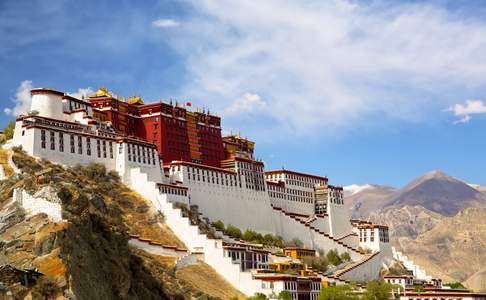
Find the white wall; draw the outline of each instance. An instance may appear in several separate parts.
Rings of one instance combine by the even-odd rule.
[[[350,215],[348,210],[341,204],[332,203],[328,199],[328,213],[330,220],[330,231],[332,236],[338,239],[347,235],[353,231],[350,221]]]
[[[62,220],[61,211],[61,204],[51,202],[41,198],[35,198],[22,189],[14,189],[13,194],[13,199],[19,203],[26,211],[29,215],[35,215],[41,213],[45,213],[51,221],[58,222]]]
[[[380,278],[380,271],[384,263],[387,258],[380,253],[376,253],[372,258],[350,270],[339,276],[340,279],[358,282],[367,282],[372,280],[376,280]]]
[[[130,186],[148,200],[159,210],[164,214],[166,223],[181,241],[183,241],[190,251],[198,252],[203,250],[205,262],[209,265],[235,287],[248,296],[250,296],[257,292],[263,292],[260,280],[254,280],[252,274],[248,272],[241,272],[239,265],[233,264],[230,258],[224,256],[224,254],[221,240],[208,239],[206,235],[200,234],[197,226],[191,225],[189,219],[183,216],[180,209],[174,208],[173,204],[168,202],[165,195],[160,195],[156,187],[156,183],[147,180],[147,175],[143,173],[138,169],[131,169],[131,175],[132,177],[131,182],[135,182],[138,184]]]
[[[31,111],[37,111],[39,116],[55,119],[63,120],[64,116],[62,99],[62,95],[57,94],[49,92],[46,92],[42,94],[36,94],[32,95]]]
[[[231,224],[243,230],[250,229],[263,233],[274,233],[276,230],[275,220],[271,218],[272,210],[267,191],[258,191],[244,188],[244,184],[241,189],[239,185],[233,186],[218,184],[200,180],[189,178],[186,166],[181,166],[181,171],[172,171],[170,179],[179,181],[188,188],[190,205],[197,205],[201,213],[212,221],[221,220],[227,225]]]

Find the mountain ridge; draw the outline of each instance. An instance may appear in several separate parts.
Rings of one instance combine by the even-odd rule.
[[[445,216],[452,216],[469,207],[476,207],[486,205],[486,191],[482,191],[483,187],[479,186],[473,186],[460,179],[451,176],[440,170],[433,170],[422,175],[416,178],[401,188],[394,188],[373,184],[367,184],[365,188],[355,188],[354,193],[348,194],[345,200],[346,206],[351,210],[353,217],[367,217],[372,211],[378,211],[391,206],[414,206],[418,205]]]

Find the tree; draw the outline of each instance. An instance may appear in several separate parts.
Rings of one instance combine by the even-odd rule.
[[[342,261],[350,261],[351,259],[350,254],[347,252],[343,252],[345,253],[342,253],[340,257],[341,257]]]
[[[387,300],[391,298],[391,294],[394,286],[392,284],[388,283],[383,280],[379,280],[381,281],[372,281],[368,282],[367,286],[367,290],[363,295],[363,300]]]
[[[318,300],[357,300],[358,298],[354,293],[353,289],[348,285],[334,285],[336,286],[332,286],[325,288],[322,289],[320,294],[318,298]]]
[[[267,234],[263,236],[262,244],[263,243],[265,245],[274,245],[274,239],[273,235],[269,234]]]
[[[285,246],[290,247],[299,247],[299,248],[303,246],[303,242],[299,239],[297,238],[295,238],[285,244],[287,245]]]
[[[342,263],[342,260],[340,256],[339,255],[338,251],[335,249],[333,249],[329,251],[326,256],[329,262],[330,263],[335,266],[336,266]]]
[[[314,270],[322,272],[326,272],[328,268],[329,264],[329,262],[326,257],[327,256],[320,256],[318,257],[304,257],[303,260],[306,265],[310,266]]]
[[[280,248],[283,248],[284,246],[284,242],[283,238],[279,236],[276,236],[274,237],[273,246]]]
[[[283,300],[292,300],[292,296],[291,292],[287,291],[288,290],[284,290],[282,291],[278,294],[278,298],[276,299]]]
[[[264,294],[260,293],[256,293],[254,296],[249,298],[249,300],[268,300],[267,296]]]
[[[14,134],[15,124],[12,120],[11,122],[9,122],[7,126],[4,130],[3,132],[5,136],[6,140],[8,140],[12,139]]]
[[[232,225],[228,225],[228,226],[225,231],[225,234],[229,235],[231,237],[239,239],[241,238],[242,234],[240,229]]]
[[[217,220],[219,221],[212,222],[212,225],[216,230],[223,231],[225,230],[225,226],[223,222],[221,220]]]
[[[419,293],[424,292],[425,289],[423,285],[416,285],[414,288],[414,292]]]
[[[247,229],[244,233],[242,237],[243,240],[248,241],[254,241],[256,239],[257,235],[258,234],[254,231],[249,229]]]
[[[458,282],[454,282],[452,283],[448,283],[444,284],[444,286],[448,286],[452,289],[459,290],[467,290],[467,289],[462,283]]]

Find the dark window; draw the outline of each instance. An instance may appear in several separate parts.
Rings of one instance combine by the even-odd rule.
[[[70,135],[70,143],[71,153],[75,153],[75,148],[74,139],[74,135]]]
[[[83,153],[82,140],[82,136],[78,136],[78,154],[82,155],[81,154]]]
[[[45,130],[41,130],[41,146],[44,150],[46,147],[46,134]]]
[[[59,132],[59,151],[62,152],[64,151],[64,144],[63,133],[61,132]]]
[[[87,148],[87,155],[90,156],[91,156],[91,141],[89,137],[86,138]]]
[[[50,148],[51,150],[55,150],[55,133],[54,131],[50,131]]]

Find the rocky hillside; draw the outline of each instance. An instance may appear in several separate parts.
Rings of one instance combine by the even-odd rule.
[[[486,291],[486,274],[485,270],[486,254],[486,208],[468,208],[455,216],[443,218],[437,222],[433,228],[420,234],[414,239],[410,237],[403,236],[396,239],[396,244],[403,252],[417,263],[436,276],[442,277],[448,281],[460,281],[465,283],[468,287],[478,291]]]
[[[375,212],[388,205],[393,199],[392,197],[398,189],[392,187],[376,185],[366,185],[354,190],[347,187],[344,188],[345,192],[344,196],[345,198],[344,206],[351,210],[351,215],[355,218],[364,218],[368,217],[370,213]]]
[[[486,278],[486,250],[484,226],[486,226],[486,196],[481,186],[468,184],[439,171],[433,171],[417,178],[404,187],[399,189],[389,188],[373,185],[347,196],[345,200],[353,216],[357,218],[369,219],[376,223],[385,224],[389,226],[392,244],[417,263],[425,268],[431,275],[443,278],[447,282],[455,281],[464,282],[467,286],[476,290],[484,290]]]
[[[206,275],[216,278],[219,287],[226,291],[206,289],[204,291],[193,282],[178,275],[172,260],[150,254],[128,246],[129,234],[141,236],[180,248],[184,246],[163,223],[163,216],[155,212],[145,201],[122,184],[115,173],[106,171],[102,166],[95,165],[67,169],[44,161],[36,161],[16,149],[12,159],[23,174],[16,174],[0,182],[0,265],[9,265],[19,269],[36,269],[43,274],[34,286],[27,287],[17,283],[4,286],[0,293],[9,290],[19,299],[32,296],[48,299],[63,299],[69,297],[81,300],[86,299],[192,299],[207,294],[211,297],[242,296],[207,266]],[[31,215],[12,199],[13,188],[23,188],[31,194],[42,194],[54,202],[59,202],[62,208],[62,222],[52,222],[45,214]]]
[[[378,212],[374,212],[369,215],[369,219],[375,223],[380,224],[385,224],[389,226],[390,236],[395,239],[403,237],[408,237],[414,239],[421,234],[430,230],[436,226],[444,217],[444,216],[426,209],[420,206],[408,206],[396,207],[392,206],[384,209]]]

